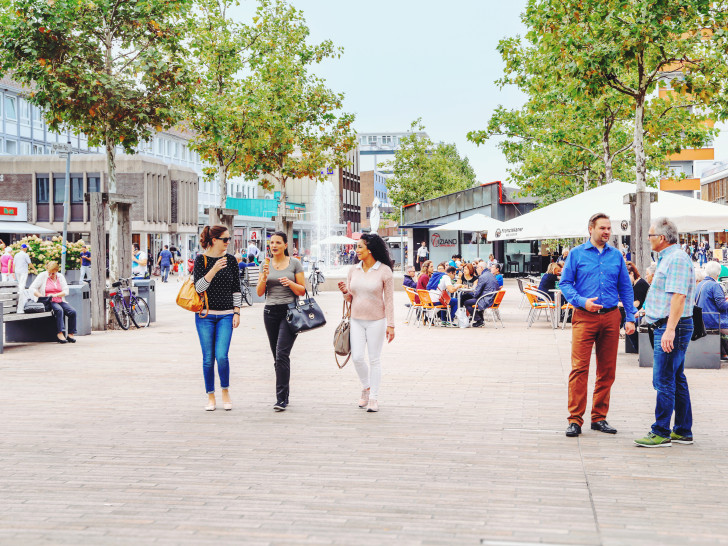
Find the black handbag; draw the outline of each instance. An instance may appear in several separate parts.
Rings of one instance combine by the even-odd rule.
[[[23,310],[24,314],[42,313],[46,311],[45,305],[43,303],[30,300],[25,302]]]
[[[704,324],[702,308],[694,304],[693,311],[693,328],[694,328],[692,336],[690,341],[695,341],[703,337],[707,336],[707,332]],[[703,286],[697,296],[695,300],[696,304],[702,292]]]
[[[41,303],[44,307],[44,311],[52,311],[52,307],[51,303],[52,301],[52,297],[48,296],[44,296],[42,297],[38,297],[37,299],[37,303]]]
[[[313,298],[309,298],[306,290],[305,297],[302,301],[297,296],[295,302],[288,304],[286,320],[291,333],[295,335],[299,333],[319,328],[325,325],[326,321],[323,313],[321,309]]]

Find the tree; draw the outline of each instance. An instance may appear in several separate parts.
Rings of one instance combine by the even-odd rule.
[[[348,164],[347,155],[355,146],[355,135],[351,126],[354,120],[353,114],[342,113],[343,95],[326,88],[325,81],[311,73],[312,66],[327,58],[337,57],[342,53],[329,40],[316,45],[308,43],[309,30],[302,13],[281,0],[274,6],[268,53],[261,60],[258,70],[260,75],[259,89],[267,114],[264,128],[260,133],[261,140],[248,160],[260,174],[267,175],[276,181],[281,193],[275,229],[285,231],[291,238],[292,220],[286,215],[286,184],[290,179],[309,178],[323,181],[326,177],[327,167],[336,166],[341,167]],[[265,178],[261,183],[265,187],[271,187]]]
[[[633,219],[632,244],[638,267],[648,266],[650,258],[647,231],[650,225],[649,196],[646,191],[648,165],[645,141],[650,128],[646,121],[646,112],[654,108],[656,119],[677,109],[699,112],[709,109],[720,119],[726,116],[724,85],[728,72],[724,57],[728,36],[728,9],[725,1],[703,0],[542,0],[530,0],[523,19],[529,29],[528,38],[533,44],[538,55],[554,73],[564,92],[570,96],[591,99],[602,96],[606,87],[623,95],[629,100],[633,114],[633,145],[637,186]],[[673,93],[658,93],[670,87]]]
[[[388,194],[391,203],[396,207],[433,198],[472,187],[476,184],[476,177],[467,157],[460,156],[455,145],[442,143],[436,145],[428,138],[419,133],[425,129],[420,118],[411,123],[410,133],[400,139],[400,145],[393,160],[381,165],[392,170],[394,175],[387,180]]]
[[[191,145],[210,166],[205,169],[206,175],[218,180],[219,200],[219,211],[211,211],[211,223],[224,222],[221,210],[226,207],[228,177],[243,175],[254,176],[257,172],[255,148],[262,143],[261,133],[266,131],[268,115],[267,102],[260,92],[263,88],[260,75],[256,71],[262,59],[271,49],[270,42],[280,28],[275,19],[278,3],[260,0],[257,11],[250,24],[244,24],[233,20],[228,11],[240,4],[237,0],[197,0],[197,9],[189,23],[190,49],[190,62],[197,77],[185,106],[185,117],[195,134]]]
[[[28,101],[43,109],[49,127],[56,131],[66,126],[86,134],[91,146],[104,146],[106,150],[108,191],[117,192],[116,165],[116,146],[122,146],[127,153],[133,153],[140,142],[151,137],[153,131],[168,128],[178,121],[174,106],[187,89],[186,71],[182,59],[182,21],[189,6],[188,0],[147,0],[140,2],[117,0],[14,0],[4,3],[0,16],[3,30],[0,40],[1,71],[28,86]],[[110,275],[113,281],[122,276],[120,251],[126,243],[121,240],[119,209],[113,202],[110,206]]]
[[[498,46],[507,67],[504,76],[496,82],[501,86],[514,85],[529,97],[521,109],[509,110],[499,106],[490,120],[486,130],[469,132],[468,138],[478,144],[495,136],[507,137],[498,144],[511,165],[510,175],[527,193],[541,197],[544,205],[614,180],[633,180],[635,164],[629,153],[634,145],[633,112],[628,97],[605,86],[599,95],[570,94],[564,82],[565,76],[553,71],[534,46],[517,37],[502,40]],[[649,130],[645,130],[648,175],[651,183],[669,171],[665,159],[669,150],[703,146],[715,131],[702,123],[706,116],[675,106],[676,96],[647,110],[645,117]]]

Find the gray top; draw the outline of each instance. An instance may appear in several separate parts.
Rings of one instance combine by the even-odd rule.
[[[267,291],[266,300],[266,305],[273,305],[288,304],[294,302],[296,297],[290,288],[282,285],[279,279],[287,276],[291,281],[296,282],[295,275],[300,272],[304,272],[301,262],[297,259],[290,257],[289,264],[285,269],[279,270],[275,269],[271,260],[266,286]]]

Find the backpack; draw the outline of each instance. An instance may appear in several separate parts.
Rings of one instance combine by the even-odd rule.
[[[438,286],[440,279],[446,274],[442,272],[434,272],[427,285],[427,290],[436,290]]]

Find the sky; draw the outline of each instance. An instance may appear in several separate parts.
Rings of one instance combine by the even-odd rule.
[[[517,109],[524,101],[524,96],[512,87],[500,88],[494,83],[502,74],[503,62],[496,48],[500,39],[526,33],[519,17],[528,0],[457,0],[450,2],[427,0],[373,0],[354,2],[327,0],[291,0],[293,5],[303,11],[314,41],[329,39],[345,49],[342,58],[324,61],[314,72],[326,79],[329,89],[345,94],[344,111],[356,114],[354,126],[358,132],[389,132],[406,131],[414,120],[420,117],[431,140],[455,143],[461,154],[468,157],[480,182],[506,181],[508,164],[493,139],[478,147],[466,139],[468,131],[485,128],[494,109],[499,105]],[[728,160],[728,130],[716,139],[716,160]],[[248,21],[256,5],[252,0],[242,0],[235,16]],[[701,162],[696,167],[697,175],[712,162]]]

